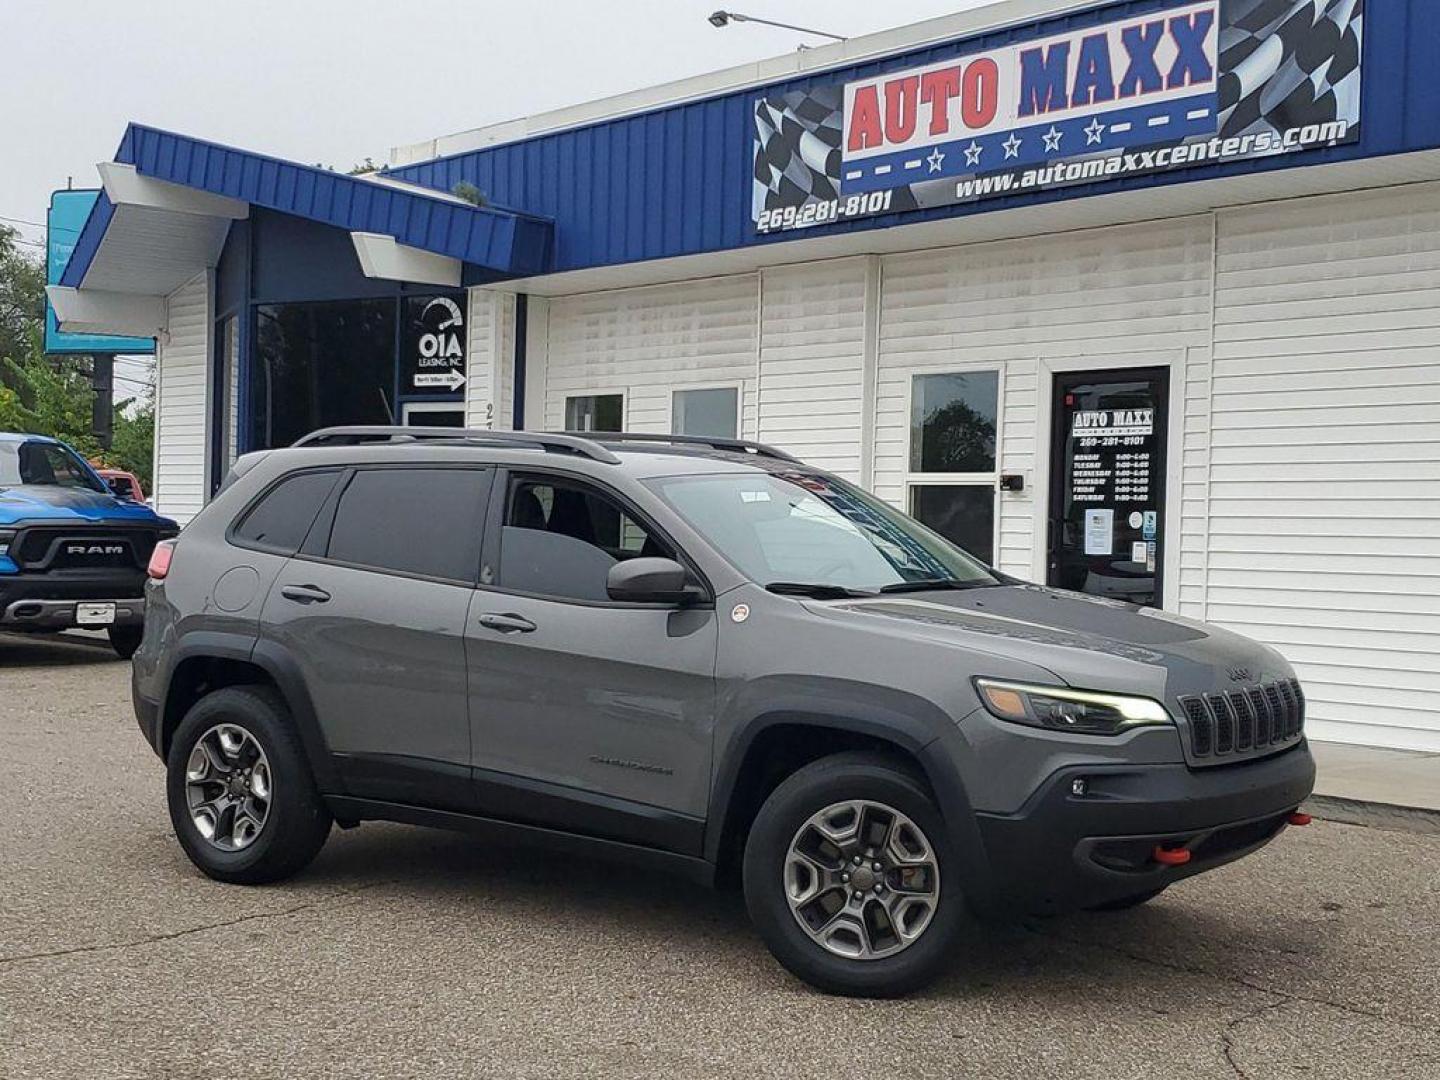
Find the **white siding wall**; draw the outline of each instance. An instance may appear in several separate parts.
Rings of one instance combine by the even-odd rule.
[[[1038,576],[1043,555],[1036,544],[1045,496],[1036,478],[1044,474],[1049,438],[1039,427],[1048,410],[1050,368],[1084,356],[1095,368],[1122,362],[1166,363],[1190,347],[1208,347],[1212,226],[1208,217],[1195,218],[887,257],[882,264],[874,488],[885,499],[903,506],[908,452],[910,383],[915,374],[991,368],[1002,371],[999,471],[1026,475],[1026,493],[1001,496],[997,561],[1002,570],[1028,579]]]
[[[1207,604],[1208,618],[1278,646],[1298,667],[1311,701],[1312,733],[1319,737],[1440,751],[1440,344],[1440,184],[1384,190],[1224,212],[1219,221],[1209,494]]]
[[[466,423],[470,428],[484,429],[493,428],[495,416],[493,388],[495,305],[495,294],[489,290],[473,287],[469,292],[466,403]]]
[[[158,512],[185,524],[203,507],[208,495],[206,478],[211,275],[207,272],[196,277],[167,298],[167,336],[157,348],[157,417],[154,489],[153,496]]]
[[[753,435],[757,345],[757,278],[752,274],[672,285],[557,298],[548,305],[548,355],[544,373],[545,428],[558,431],[564,427],[566,396],[620,391],[626,395],[626,427],[637,432],[669,432],[671,424],[670,389],[718,384],[741,384],[743,397],[742,433]]]
[[[763,272],[758,439],[794,453],[799,458],[857,481],[861,478],[863,370],[865,347],[866,260],[862,258],[793,266]]]
[[[628,428],[668,431],[671,388],[732,382],[744,385],[744,432],[852,477],[864,477],[865,400],[874,398],[872,487],[884,498],[903,505],[909,437],[909,386],[914,374],[992,368],[1001,371],[999,471],[1026,476],[1025,493],[1000,496],[998,564],[1019,577],[1043,579],[1051,376],[1069,369],[1168,364],[1172,380],[1166,567],[1169,605],[1275,645],[1297,665],[1311,696],[1312,733],[1322,738],[1440,751],[1440,353],[1440,184],[1246,207],[1192,218],[885,257],[876,261],[857,258],[771,269],[752,275],[554,299],[548,306],[546,360],[536,384],[546,428],[562,427],[566,394],[624,391]]]
[[[515,295],[475,287],[470,290],[466,399],[467,426],[482,429],[508,430],[513,426],[514,372]]]

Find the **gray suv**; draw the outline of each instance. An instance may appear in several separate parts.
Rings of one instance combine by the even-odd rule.
[[[152,563],[144,639],[134,663],[134,703],[144,737],[167,764],[169,810],[178,841],[201,871],[224,882],[263,883],[296,873],[316,855],[331,828],[376,819],[440,826],[675,870],[711,884],[739,880],[754,924],[780,963],[828,992],[891,996],[920,986],[942,969],[966,915],[1133,907],[1181,879],[1252,853],[1294,823],[1314,781],[1300,686],[1282,656],[1240,636],[1163,612],[1023,583],[996,572],[858,487],[757,443],[635,435],[556,435],[353,427],[317,432],[293,448],[242,457],[221,493]]]

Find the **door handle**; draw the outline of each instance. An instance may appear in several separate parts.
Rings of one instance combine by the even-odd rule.
[[[328,602],[331,598],[331,594],[317,586],[309,585],[288,585],[282,587],[281,594],[284,598],[300,604],[323,603]]]
[[[481,626],[503,633],[531,633],[537,629],[537,625],[530,620],[520,615],[496,613],[485,613],[480,616],[478,621]]]

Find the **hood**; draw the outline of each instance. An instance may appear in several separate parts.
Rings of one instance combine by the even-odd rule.
[[[34,522],[59,522],[155,524],[174,525],[145,505],[123,500],[110,493],[49,484],[0,487],[0,526]]]
[[[1230,631],[1162,611],[1098,597],[1029,585],[1009,585],[991,588],[930,592],[809,606],[834,618],[886,620],[894,627],[986,654],[1043,668],[1064,683],[1077,688],[1140,694],[1165,701],[1178,695],[1230,688],[1240,681],[1268,681],[1292,676],[1288,663],[1272,649]],[[983,657],[975,658],[975,674],[985,675]]]

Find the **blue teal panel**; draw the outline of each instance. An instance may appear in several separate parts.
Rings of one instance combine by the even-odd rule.
[[[1440,147],[1440,3],[1435,0],[1369,0],[1365,15],[1365,81],[1360,142],[1293,155],[1212,165],[1073,188],[996,197],[986,201],[848,221],[788,234],[757,235],[751,223],[753,106],[759,97],[840,83],[1159,10],[1174,0],[1130,0],[869,62],[396,169],[392,175],[447,192],[461,180],[476,185],[494,203],[555,221],[555,271],[693,254],[984,213],[1120,191],[1133,191],[1192,181],[1371,158]]]

